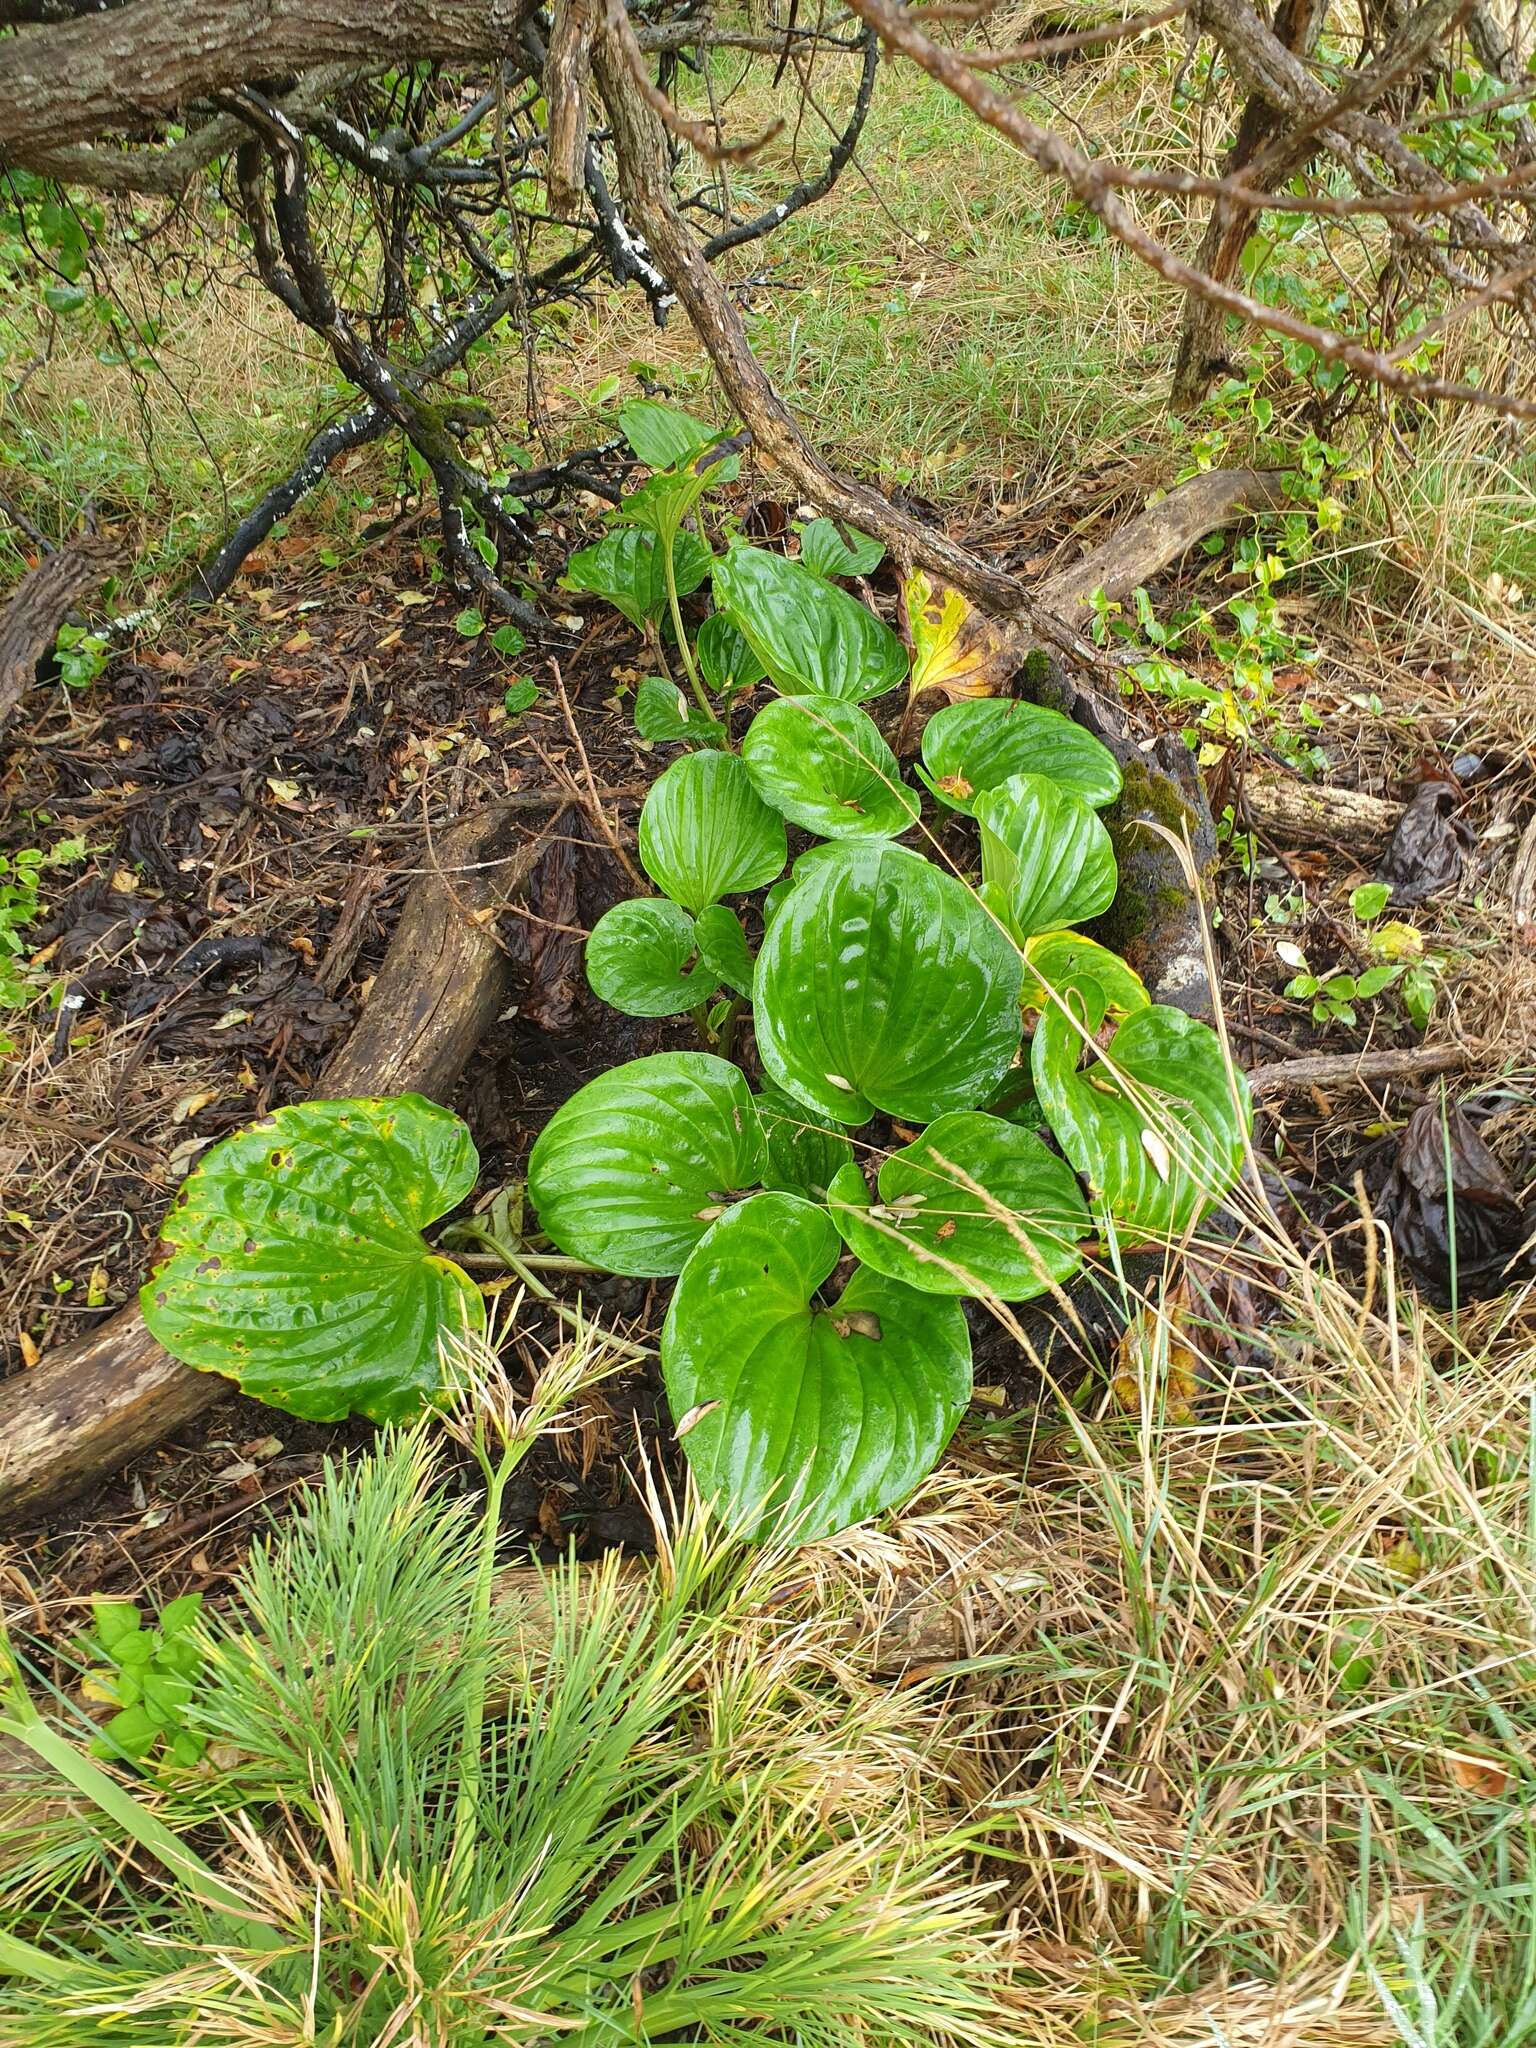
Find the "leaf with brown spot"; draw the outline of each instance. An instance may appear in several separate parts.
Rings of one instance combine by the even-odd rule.
[[[917,568],[903,578],[900,588],[900,620],[911,657],[909,698],[927,689],[939,690],[949,701],[999,695],[1017,663],[1017,650],[1011,634],[972,605],[961,593],[936,581]]]

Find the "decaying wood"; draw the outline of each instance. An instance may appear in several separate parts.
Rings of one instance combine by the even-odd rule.
[[[413,885],[362,1018],[320,1077],[320,1095],[383,1094],[414,1090],[441,1100],[452,1088],[473,1048],[504,1004],[509,966],[492,928],[496,909],[516,896],[553,826],[521,854],[511,851],[513,821],[524,806],[492,804],[436,839],[427,871]],[[184,1367],[153,1341],[135,1304],[119,1313],[82,1340],[0,1385],[0,1521],[41,1512],[116,1469],[230,1392],[229,1381]]]
[[[52,650],[60,628],[80,599],[99,587],[124,558],[119,542],[105,535],[83,534],[53,552],[20,581],[0,615],[0,730],[4,727],[26,691],[36,683],[39,662]]]
[[[585,170],[588,141],[587,98],[591,67],[591,40],[595,24],[594,0],[556,0],[543,78],[548,117],[546,168],[548,208],[557,220],[575,220],[586,203]]]
[[[1206,472],[1178,485],[1113,533],[1105,543],[1034,588],[1032,601],[1036,609],[1049,611],[1068,623],[1100,587],[1110,599],[1120,602],[1210,534],[1257,512],[1276,509],[1287,503],[1281,472],[1229,467]]]
[[[1520,936],[1528,943],[1536,939],[1536,818],[1532,818],[1523,833],[1511,871],[1509,889],[1512,914]]]
[[[1243,781],[1240,806],[1243,822],[1263,836],[1286,843],[1309,845],[1326,840],[1357,851],[1386,842],[1402,814],[1403,805],[1343,787],[1309,784],[1290,777],[1248,776]]]
[[[1415,1047],[1333,1055],[1303,1055],[1250,1070],[1247,1079],[1255,1096],[1274,1096],[1311,1090],[1375,1085],[1395,1081],[1410,1081],[1467,1067],[1484,1048],[1469,1043],[1427,1048]]]

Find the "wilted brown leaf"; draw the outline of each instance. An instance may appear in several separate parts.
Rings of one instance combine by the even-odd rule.
[[[938,689],[950,700],[998,695],[1017,662],[1015,650],[1008,632],[975,608],[961,593],[935,581],[920,569],[911,571],[900,583],[900,618],[911,655],[910,696],[914,698],[925,689]]]

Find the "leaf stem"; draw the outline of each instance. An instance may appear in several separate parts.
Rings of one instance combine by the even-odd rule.
[[[691,690],[702,712],[714,727],[719,727],[721,722],[710,701],[696,667],[683,622],[676,579],[674,552],[675,534],[667,533],[662,540],[664,573],[669,607],[679,651]]]

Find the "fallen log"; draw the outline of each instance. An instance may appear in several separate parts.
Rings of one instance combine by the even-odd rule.
[[[1403,805],[1346,788],[1306,783],[1291,777],[1249,777],[1243,781],[1239,805],[1241,822],[1262,836],[1285,843],[1310,846],[1322,839],[1356,851],[1386,842],[1402,814]]]
[[[1069,626],[1082,624],[1074,615],[1087,607],[1096,589],[1117,603],[1175,562],[1207,535],[1261,511],[1282,509],[1287,501],[1282,472],[1229,467],[1205,472],[1178,485],[1112,533],[1102,545],[1034,587],[1030,598],[1035,609],[1050,613]]]
[[[124,557],[120,543],[105,535],[85,533],[55,550],[23,578],[0,613],[0,730],[4,727],[26,692],[36,683],[39,663],[54,647],[59,630],[78,601],[102,583]]]
[[[362,1017],[321,1075],[318,1095],[390,1094],[414,1090],[441,1100],[452,1090],[471,1052],[506,1000],[509,966],[493,930],[495,911],[519,894],[558,817],[519,855],[509,846],[516,817],[528,809],[527,798],[489,805],[438,838],[430,851],[430,869],[414,883]],[[118,1313],[81,1341],[0,1384],[0,1522],[48,1510],[76,1491],[108,1475],[232,1391],[229,1381],[180,1365],[150,1337],[136,1303]]]

